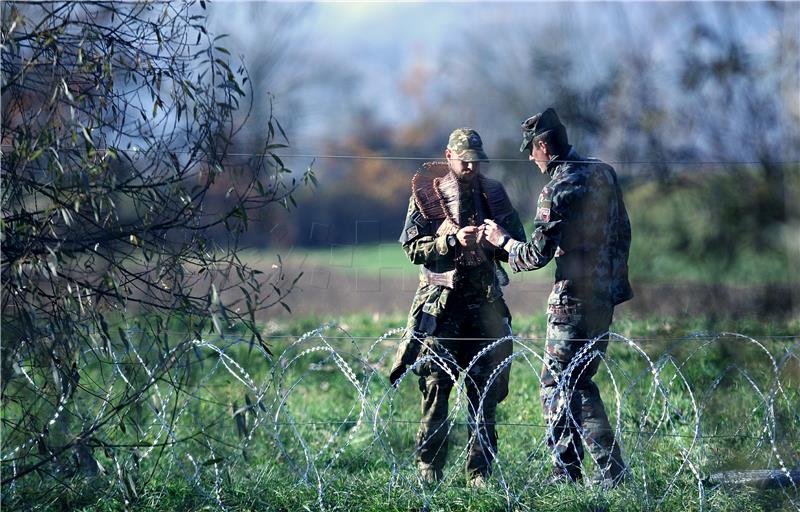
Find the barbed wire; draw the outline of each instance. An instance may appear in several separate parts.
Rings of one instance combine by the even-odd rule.
[[[649,341],[697,341],[720,340],[724,339],[729,340],[731,336],[721,335],[689,335],[691,336],[673,337],[636,337],[636,342]],[[790,341],[800,339],[800,334],[795,335],[755,335],[755,337],[766,339],[774,339]],[[523,342],[542,342],[546,341],[546,337],[527,337],[514,335],[514,339]],[[364,336],[340,336],[336,337],[327,337],[327,339],[336,340],[352,339],[353,340],[361,340],[374,339],[374,337]],[[290,339],[298,337],[291,335],[270,335],[268,334],[264,336],[269,339]],[[493,341],[497,338],[490,338],[470,337],[465,340],[480,342],[483,341]],[[466,338],[452,338],[442,337],[437,339],[449,341],[463,340]],[[402,337],[391,337],[386,340],[399,341],[405,339]],[[585,338],[575,338],[572,340],[586,342],[592,340]],[[625,343],[623,340],[613,339],[609,342],[614,342]]]
[[[0,451],[4,504],[34,503],[70,487],[88,483],[93,491],[135,500],[134,475],[149,470],[162,479],[179,476],[216,508],[227,511],[230,501],[225,474],[252,466],[254,450],[258,460],[274,460],[280,474],[292,475],[316,493],[316,507],[324,510],[342,475],[338,460],[360,461],[381,475],[389,489],[411,506],[429,508],[438,493],[462,477],[467,447],[452,452],[442,481],[431,488],[415,472],[416,450],[409,428],[419,424],[417,380],[425,365],[447,367],[452,382],[451,407],[442,426],[461,443],[465,433],[481,446],[492,446],[484,434],[471,428],[481,421],[487,393],[504,367],[511,365],[514,387],[501,408],[506,416],[491,423],[500,429],[530,430],[521,450],[512,437],[503,437],[495,457],[490,490],[512,511],[538,492],[549,468],[550,451],[545,442],[554,432],[529,399],[541,387],[542,349],[539,338],[513,337],[478,341],[484,348],[462,369],[437,353],[426,352],[391,386],[386,378],[403,328],[390,329],[379,337],[354,336],[332,322],[298,336],[274,336],[271,355],[259,344],[235,335],[196,338],[188,332],[172,329],[166,332],[176,340],[169,349],[144,342],[151,336],[141,329],[124,328],[125,337],[85,349],[74,365],[75,377],[55,383],[49,367],[35,365],[34,354],[43,343],[26,343],[6,380],[5,396],[29,397],[23,402],[4,402],[4,433]],[[791,336],[753,337],[731,332],[679,338],[691,343],[689,353],[672,347],[648,356],[640,340],[612,333],[609,340],[622,343],[609,354],[597,347],[600,338],[585,341],[566,373],[580,375],[587,363],[597,360],[615,437],[620,441],[631,475],[626,485],[650,510],[695,492],[694,506],[702,510],[709,506],[709,493],[728,491],[708,487],[707,475],[743,457],[752,464],[774,468],[783,477],[780,500],[800,511],[793,467],[800,465],[800,395],[792,377],[800,367],[800,341]],[[478,398],[470,398],[471,374],[501,343],[514,342],[512,354],[498,362]],[[717,361],[728,337],[743,342],[726,362],[710,367],[707,359]],[[796,340],[773,354],[762,340]],[[568,414],[568,420],[581,428],[581,419]],[[571,392],[564,377],[559,389]],[[719,407],[732,400],[738,407]],[[521,411],[532,420],[516,419]]]

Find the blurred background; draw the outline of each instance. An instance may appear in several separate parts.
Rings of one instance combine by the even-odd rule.
[[[290,301],[294,312],[334,315],[353,311],[381,314],[405,310],[416,287],[416,269],[406,261],[397,241],[407,207],[411,175],[422,162],[441,157],[450,131],[463,125],[478,129],[492,162],[483,172],[502,181],[530,231],[536,198],[546,179],[518,152],[521,120],[552,105],[558,111],[578,152],[611,162],[621,177],[633,228],[631,272],[638,297],[623,309],[635,315],[699,313],[713,320],[731,316],[797,316],[800,261],[800,225],[798,221],[800,130],[800,4],[769,2],[613,3],[301,3],[237,2],[209,4],[211,27],[248,66],[255,102],[250,121],[233,142],[242,157],[259,151],[270,108],[282,124],[290,147],[279,152],[287,167],[300,170],[313,166],[319,184],[296,195],[297,208],[289,213],[274,209],[252,221],[245,237],[250,257],[269,266],[278,254],[303,275]],[[515,276],[508,293],[512,311],[539,311],[551,271]]]

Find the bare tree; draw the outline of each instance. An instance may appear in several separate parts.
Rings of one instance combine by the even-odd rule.
[[[107,460],[119,462],[108,444],[109,428],[127,418],[142,418],[141,403],[155,383],[167,375],[177,390],[192,372],[169,373],[186,364],[192,339],[212,329],[219,333],[234,330],[263,345],[256,321],[257,312],[281,303],[294,285],[278,265],[269,276],[250,267],[237,256],[239,236],[247,230],[250,215],[271,205],[290,208],[295,189],[315,178],[310,170],[294,179],[275,152],[284,130],[270,113],[260,155],[234,162],[228,152],[245,118],[236,112],[250,112],[247,69],[233,62],[221,38],[207,32],[204,1],[131,3],[103,2],[6,3],[2,16],[2,320],[3,484],[47,497],[62,488],[75,474],[98,471],[97,448],[105,446]],[[103,380],[103,367],[127,362],[134,365],[121,388]],[[126,468],[118,465],[117,477],[125,481]],[[132,480],[128,478],[122,489],[130,496]],[[4,503],[22,495],[3,493]]]

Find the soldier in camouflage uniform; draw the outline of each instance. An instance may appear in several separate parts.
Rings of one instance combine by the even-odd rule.
[[[499,287],[509,281],[499,262],[507,260],[508,254],[485,241],[482,236],[484,219],[492,219],[518,238],[525,238],[524,229],[501,184],[480,174],[480,163],[487,160],[479,135],[473,129],[461,128],[451,133],[445,155],[448,163],[428,163],[413,177],[411,198],[400,242],[411,261],[420,266],[420,284],[412,303],[405,337],[399,350],[389,378],[393,385],[419,357],[423,360],[415,367],[422,396],[422,417],[416,441],[417,465],[425,482],[434,482],[441,479],[447,453],[448,413],[449,395],[461,371],[468,370],[465,379],[468,400],[470,437],[466,465],[468,482],[481,486],[490,472],[497,444],[494,421],[496,406],[507,394],[509,365],[488,385],[494,370],[512,351],[510,339],[474,360],[479,353],[497,340],[511,334],[510,315]]]
[[[509,252],[509,264],[514,272],[543,268],[554,257],[556,261],[555,282],[547,304],[547,330],[541,393],[544,416],[548,426],[547,442],[554,454],[554,481],[569,480],[576,481],[582,478],[583,441],[599,469],[592,482],[613,486],[624,478],[626,470],[597,386],[592,380],[608,344],[607,333],[612,320],[614,306],[632,298],[633,294],[628,280],[627,263],[631,238],[630,225],[615,171],[612,167],[596,159],[583,158],[569,145],[565,129],[554,110],[551,108],[524,121],[521,151],[530,151],[529,159],[551,178],[539,196],[532,239],[527,244],[489,220],[485,232],[487,240]]]

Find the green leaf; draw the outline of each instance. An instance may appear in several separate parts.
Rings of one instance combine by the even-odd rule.
[[[94,146],[94,143],[88,130],[83,126],[81,126],[81,131],[84,138],[89,145]]]
[[[130,349],[130,343],[127,336],[125,330],[121,327],[118,328],[118,333],[120,337],[120,339],[123,343],[125,345],[126,349]]]
[[[211,317],[212,323],[216,332],[221,336],[223,335],[223,331],[217,314],[212,312]]]

